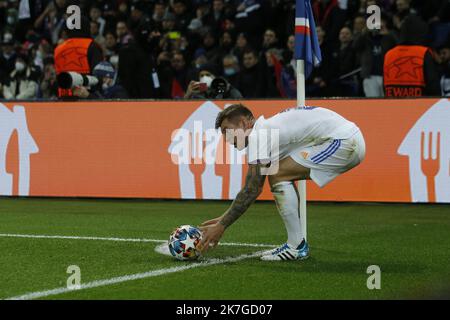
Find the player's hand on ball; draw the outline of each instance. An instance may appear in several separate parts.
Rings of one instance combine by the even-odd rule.
[[[203,225],[199,227],[202,232],[202,240],[200,244],[199,248],[202,252],[206,252],[210,247],[215,247],[218,243],[222,236],[225,230],[224,226],[218,222],[217,223],[203,226]]]

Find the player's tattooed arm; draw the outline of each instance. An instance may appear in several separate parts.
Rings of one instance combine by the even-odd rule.
[[[226,228],[235,222],[249,207],[257,198],[261,194],[262,190],[265,180],[266,175],[261,174],[261,169],[260,165],[249,165],[248,172],[246,178],[245,184],[241,191],[237,195],[235,199],[230,207],[224,214],[221,219],[219,223],[223,225]]]

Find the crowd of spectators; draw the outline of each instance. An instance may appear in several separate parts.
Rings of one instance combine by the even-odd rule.
[[[200,78],[211,86],[215,78],[224,79],[231,98],[294,98],[296,94],[296,65],[293,56],[295,41],[294,32],[295,0],[99,0],[95,1],[45,0],[0,0],[0,99],[57,99],[57,88],[53,49],[68,38],[65,26],[67,5],[75,3],[80,6],[82,14],[89,18],[90,35],[103,52],[103,59],[111,64],[116,72],[111,73],[114,80],[121,85],[129,98],[209,98],[198,84]],[[411,15],[424,22],[427,44],[433,51],[433,89],[428,92],[433,95],[450,95],[450,2],[445,0],[311,0],[317,26],[317,31],[323,58],[321,66],[315,69],[307,81],[306,94],[313,97],[346,96],[383,97],[383,59],[387,51],[402,42],[402,24]],[[366,7],[377,4],[382,10],[381,29],[368,30]],[[418,31],[411,28],[412,37]]]

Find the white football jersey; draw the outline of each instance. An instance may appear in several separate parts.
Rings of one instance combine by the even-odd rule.
[[[270,118],[266,119],[262,116],[257,119],[253,128],[249,136],[248,148],[247,152],[248,158],[248,163],[252,164],[261,163],[268,163],[286,158],[290,153],[303,147],[309,147],[321,144],[328,140],[349,138],[360,130],[355,124],[333,111],[325,108],[304,106],[287,109]]]

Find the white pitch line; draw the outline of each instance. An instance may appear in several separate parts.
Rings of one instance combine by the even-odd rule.
[[[0,237],[6,237],[25,238],[48,239],[60,239],[83,240],[93,240],[108,241],[131,242],[148,242],[159,243],[164,242],[164,240],[150,239],[127,238],[107,237],[80,236],[72,236],[54,235],[20,234],[6,234],[0,233]]]
[[[26,238],[43,239],[59,239],[82,240],[91,240],[106,241],[129,242],[137,242],[158,243],[162,243],[168,240],[137,238],[128,238],[106,237],[82,236],[70,236],[56,235],[18,234],[0,233],[0,237]],[[253,247],[274,247],[277,245],[269,244],[245,243],[234,243],[220,242],[220,245],[225,246],[230,246]]]
[[[98,280],[82,284],[76,289],[70,289],[66,287],[61,287],[49,290],[32,292],[21,295],[8,298],[5,300],[28,300],[49,297],[47,296],[57,295],[74,291],[93,288],[121,283],[129,281],[153,277],[187,270],[202,267],[204,267],[221,264],[240,261],[246,259],[257,257],[262,255],[263,251],[253,253],[240,255],[235,257],[229,257],[221,259],[213,258],[203,262],[199,262],[176,267],[154,270],[146,272],[122,276],[108,279]]]

